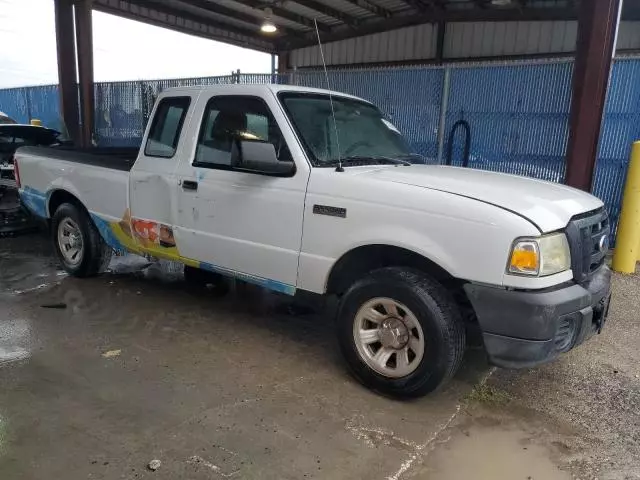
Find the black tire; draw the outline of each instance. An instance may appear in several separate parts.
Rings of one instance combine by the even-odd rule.
[[[228,293],[229,289],[229,284],[227,279],[223,275],[205,270],[195,267],[185,265],[184,270],[184,274],[185,282],[192,288],[198,290],[205,290],[209,289],[218,294],[222,295]]]
[[[362,383],[375,391],[391,396],[405,398],[425,396],[445,383],[455,374],[461,363],[465,349],[465,331],[459,310],[453,299],[441,284],[419,271],[397,267],[390,267],[374,271],[354,284],[342,297],[337,314],[337,331],[341,350],[353,375]],[[354,337],[354,323],[357,312],[364,303],[376,297],[390,298],[406,306],[416,317],[424,334],[426,344],[423,357],[413,372],[403,377],[393,378],[381,374],[372,369],[363,359],[358,351]]]
[[[86,210],[71,203],[65,203],[60,205],[53,216],[51,223],[51,233],[55,251],[61,264],[70,275],[77,277],[89,277],[94,276],[105,271],[109,264],[113,250],[106,244]],[[61,247],[58,241],[58,228],[61,222],[68,218],[70,219],[79,227],[83,245],[83,252],[81,261],[77,264],[70,264],[65,258],[61,251]]]

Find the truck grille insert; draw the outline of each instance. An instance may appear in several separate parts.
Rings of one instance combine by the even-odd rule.
[[[572,260],[572,268],[575,280],[580,283],[589,279],[604,263],[609,247],[610,225],[608,215],[604,209],[601,209],[574,217],[570,222],[567,228],[567,235],[570,247]]]

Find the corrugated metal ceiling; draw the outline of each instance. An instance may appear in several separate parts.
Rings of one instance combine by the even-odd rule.
[[[323,41],[328,42],[360,37],[411,26],[443,22],[556,20],[561,21],[576,20],[576,0],[512,0],[506,5],[495,5],[492,0],[94,0],[94,8],[116,14],[173,28],[188,29],[183,25],[198,25],[191,33],[225,41],[231,36],[234,43],[264,51],[279,52],[311,45],[315,41],[314,22],[317,21]],[[271,19],[279,28],[279,32],[269,35],[261,32],[260,27],[271,9]],[[635,8],[636,15],[640,16],[640,0],[625,0],[625,9]]]

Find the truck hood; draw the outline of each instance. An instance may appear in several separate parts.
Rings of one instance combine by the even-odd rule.
[[[369,175],[375,179],[437,190],[474,199],[506,209],[526,218],[534,224],[544,233],[564,228],[572,217],[578,214],[597,209],[603,206],[603,202],[591,194],[563,185],[529,178],[474,169],[442,166],[414,165],[410,167],[399,167],[374,169],[363,172],[363,175]]]

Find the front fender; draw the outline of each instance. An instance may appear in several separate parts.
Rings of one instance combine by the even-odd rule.
[[[398,247],[411,251],[431,261],[457,279],[502,286],[507,259],[513,240],[520,236],[535,235],[540,232],[526,219],[499,207],[465,197],[427,189],[407,188],[394,185],[398,190],[397,195],[388,197],[389,203],[384,203],[384,189],[372,190],[376,197],[368,201],[314,194],[308,195],[299,270],[299,288],[323,293],[330,271],[341,256],[358,247],[377,244]],[[312,207],[316,203],[344,208],[347,215],[343,218],[314,214]]]

